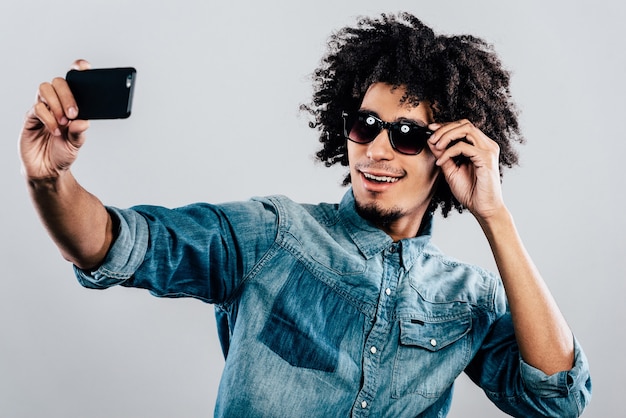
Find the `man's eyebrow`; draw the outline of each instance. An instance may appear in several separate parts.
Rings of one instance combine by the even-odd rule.
[[[429,124],[424,121],[420,119],[416,119],[405,117],[402,116],[393,121],[387,121],[390,122],[406,122],[413,123],[419,126],[425,127]],[[370,114],[382,120],[382,119],[377,112],[367,108],[368,107],[363,107],[359,109],[359,112],[362,112]]]
[[[397,119],[396,118],[396,122],[409,122],[417,125],[423,127],[425,127],[429,124],[428,123],[420,119],[415,119],[403,117],[401,117]]]
[[[361,107],[358,111],[363,113],[367,113],[372,115],[380,119],[381,119],[377,112],[367,108],[368,107]]]

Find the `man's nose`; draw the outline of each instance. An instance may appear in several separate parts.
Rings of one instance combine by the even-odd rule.
[[[389,137],[389,133],[387,129],[382,129],[380,133],[376,137],[374,140],[367,144],[368,147],[367,152],[367,157],[375,161],[386,160],[393,159],[394,155],[394,151]]]

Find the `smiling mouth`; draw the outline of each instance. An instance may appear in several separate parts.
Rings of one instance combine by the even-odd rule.
[[[362,175],[368,180],[380,183],[388,183],[390,184],[399,181],[399,178],[395,177],[385,176],[378,176],[363,172],[362,171]]]

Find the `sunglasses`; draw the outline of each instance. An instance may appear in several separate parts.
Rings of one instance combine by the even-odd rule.
[[[426,142],[433,133],[425,127],[409,121],[386,122],[375,116],[369,113],[360,111],[352,112],[344,112],[342,114],[344,125],[344,136],[351,141],[360,144],[366,144],[372,142],[380,133],[383,129],[387,129],[390,142],[393,149],[402,154],[413,155],[419,154],[426,147]]]

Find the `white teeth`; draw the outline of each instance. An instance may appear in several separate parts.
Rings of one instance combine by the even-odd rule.
[[[385,176],[375,176],[367,173],[363,173],[364,177],[370,180],[373,180],[379,182],[395,183],[399,180],[398,178]]]

